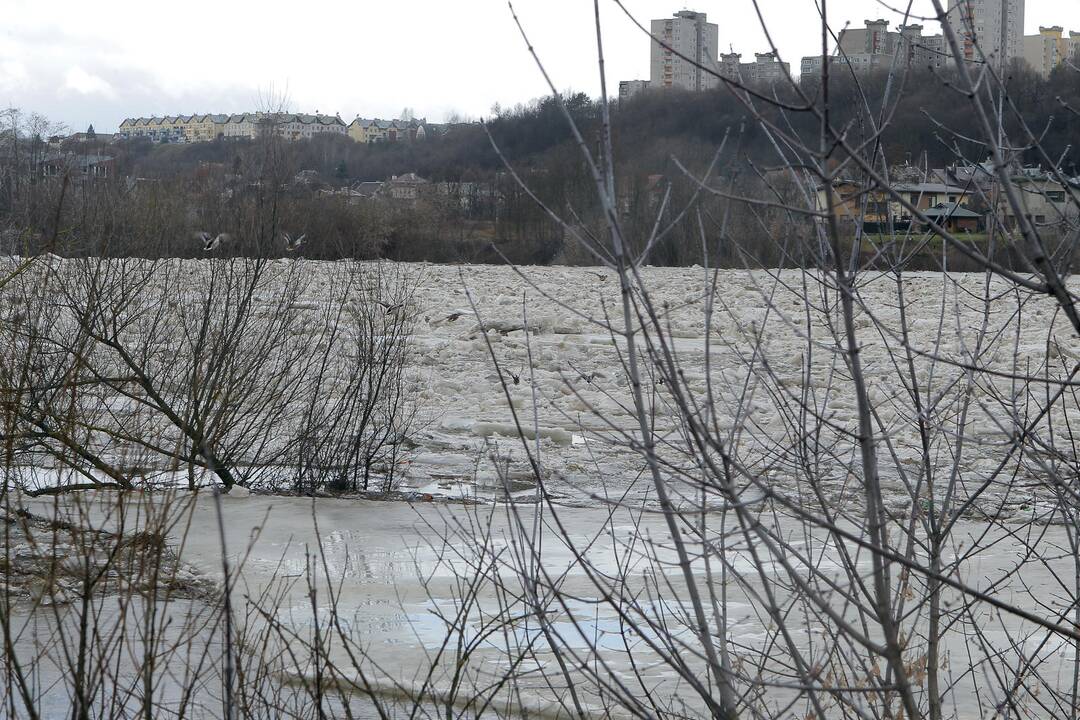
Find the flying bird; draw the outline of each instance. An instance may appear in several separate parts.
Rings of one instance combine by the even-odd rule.
[[[403,309],[404,307],[404,303],[390,304],[380,300],[376,300],[377,304],[383,307],[386,313],[394,313]]]
[[[209,233],[202,233],[204,241],[204,251],[208,252],[214,250],[222,243],[228,240],[229,236],[225,233],[220,233],[211,239]]]
[[[298,249],[305,239],[306,237],[306,233],[301,235],[294,240],[288,233],[283,233],[286,246],[286,251],[292,252]]]

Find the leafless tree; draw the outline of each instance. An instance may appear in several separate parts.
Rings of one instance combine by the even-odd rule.
[[[646,569],[628,563],[613,574],[575,545],[577,562],[592,584],[592,602],[619,619],[632,642],[679,680],[681,693],[665,692],[650,681],[658,671],[635,668],[629,687],[613,666],[620,654],[595,643],[560,578],[546,574],[535,513],[516,511],[521,546],[504,561],[531,590],[522,600],[523,611],[553,634],[577,677],[550,680],[567,714],[582,715],[581,694],[638,716],[708,713],[716,717],[963,717],[974,702],[980,715],[1076,717],[1077,683],[1053,672],[1052,651],[1079,665],[1073,510],[1077,469],[1068,417],[1078,368],[1065,347],[1080,330],[1074,295],[1066,280],[1077,237],[1077,192],[1052,158],[1043,156],[1049,178],[1067,199],[1057,204],[1065,241],[1054,253],[1038,223],[1019,189],[1020,152],[1040,148],[1036,132],[1005,138],[999,117],[1018,114],[991,59],[968,62],[950,25],[943,23],[957,75],[945,85],[971,106],[974,127],[947,131],[978,137],[990,158],[988,246],[975,247],[923,212],[891,182],[879,141],[902,94],[906,66],[899,55],[893,69],[896,91],[879,107],[862,107],[856,124],[835,125],[830,102],[830,73],[848,70],[829,61],[830,18],[822,4],[823,79],[815,97],[791,79],[772,92],[720,77],[775,144],[780,174],[795,188],[768,199],[747,198],[734,186],[696,177],[702,190],[735,206],[779,212],[786,221],[768,232],[780,249],[809,259],[800,273],[749,272],[763,307],[759,322],[728,337],[713,330],[729,315],[719,271],[702,272],[701,302],[706,331],[703,372],[688,366],[668,327],[673,309],[659,302],[619,225],[608,117],[599,153],[594,154],[564,105],[564,115],[593,177],[606,219],[602,235],[558,218],[567,232],[618,275],[622,300],[597,324],[617,338],[614,361],[626,372],[626,391],[610,388],[634,422],[620,425],[598,407],[595,414],[609,429],[596,439],[637,452],[655,498],[664,533],[639,519],[625,552],[642,557]],[[982,276],[939,276],[940,300],[916,312],[904,261],[908,249],[936,239],[980,264]],[[926,230],[864,231],[876,197],[900,208]],[[729,239],[728,213],[707,223],[690,207],[707,258]],[[572,617],[588,649],[580,651],[548,619],[553,607]],[[836,186],[847,177],[862,186],[844,223]],[[894,299],[886,308],[867,300],[869,283],[893,283]],[[571,544],[558,505],[545,502],[546,527]],[[783,333],[802,345],[793,374],[789,345],[780,357],[770,340]],[[801,112],[817,120],[817,132],[801,136],[786,118]],[[1055,598],[1043,598],[1031,586],[1033,569],[1048,574]],[[542,488],[541,451],[522,441]],[[747,642],[732,628],[748,620],[763,631]],[[1000,260],[1005,245],[1024,260],[1018,271]],[[603,83],[602,36],[597,2],[597,38]],[[648,249],[668,230],[658,222]],[[1034,337],[1047,352],[1027,352]],[[872,385],[884,367],[888,385]],[[713,348],[723,352],[724,364],[714,364]],[[523,438],[534,418],[522,417]],[[1056,518],[1064,532],[1045,529]],[[1007,542],[1016,554],[997,555]]]
[[[21,465],[48,456],[70,475],[127,490],[132,478],[113,457],[126,444],[190,470],[205,469],[226,489],[289,466],[297,487],[365,489],[377,464],[389,478],[415,412],[403,376],[414,309],[408,280],[384,268],[340,267],[316,294],[296,265],[240,260],[201,263],[84,260],[44,263],[3,315],[5,568],[27,560],[26,573],[45,590],[5,587],[0,623],[7,658],[3,701],[12,715],[42,716],[39,684],[20,639],[28,621],[13,596],[55,609],[42,656],[55,657],[74,716],[193,715],[207,692],[227,716],[478,715],[796,717],[830,718],[1075,717],[1080,713],[1080,458],[1072,425],[1080,402],[1080,316],[1069,274],[1080,232],[1077,189],[1024,122],[992,57],[967,58],[951,26],[942,23],[955,68],[941,75],[942,89],[970,107],[971,128],[941,128],[943,137],[978,143],[991,162],[966,190],[988,208],[986,242],[972,243],[897,187],[880,143],[903,96],[909,65],[898,52],[882,104],[862,103],[853,122],[837,124],[830,94],[834,73],[854,70],[829,56],[835,35],[826,3],[820,5],[823,70],[820,86],[785,80],[771,89],[718,77],[776,148],[776,168],[753,178],[764,193],[747,195],[737,173],[714,172],[736,161],[742,128],[734,128],[703,175],[681,164],[697,192],[675,207],[666,198],[649,237],[630,242],[619,213],[598,0],[596,30],[603,112],[599,145],[585,137],[525,35],[592,179],[600,220],[564,216],[539,200],[510,162],[505,169],[528,198],[610,276],[618,294],[585,309],[545,297],[611,338],[607,360],[619,375],[588,396],[572,376],[566,388],[591,410],[584,439],[631,455],[642,482],[615,476],[620,495],[592,496],[587,510],[566,508],[551,491],[536,395],[531,407],[515,404],[511,389],[534,370],[506,368],[489,345],[537,492],[530,502],[512,492],[510,467],[493,453],[507,501],[426,515],[440,574],[416,568],[444,632],[411,678],[396,676],[349,626],[339,577],[321,540],[305,554],[304,573],[241,591],[241,571],[223,550],[222,582],[177,631],[162,621],[162,591],[197,592],[176,560],[153,550],[194,508],[173,498],[56,496],[54,518],[32,518],[20,504]],[[691,298],[676,308],[652,281],[646,260],[675,226],[692,229],[707,260]],[[797,258],[797,271],[758,267],[736,238],[743,223],[756,224],[779,258]],[[46,571],[12,548],[49,543],[75,570]],[[940,246],[943,272],[928,277],[908,271],[912,251]],[[693,347],[674,331],[687,312],[694,312],[705,337]],[[710,261],[725,251],[746,261],[745,270],[723,273]],[[980,267],[978,273],[950,274],[946,248]],[[1041,153],[1045,175],[1030,183],[1020,157]],[[747,323],[746,295],[731,299],[736,280],[760,305]],[[288,617],[298,597],[310,607],[310,623]],[[1054,227],[1031,210],[1036,201],[1056,208]],[[798,132],[795,115],[812,118],[814,132]],[[228,509],[214,496],[222,538]],[[1006,134],[1004,116],[1020,122],[1020,136]],[[117,593],[113,582],[150,576]],[[183,668],[163,685],[160,667]],[[251,228],[277,227],[261,214]],[[123,397],[130,414],[106,406]]]
[[[374,470],[380,479],[378,490],[386,494],[394,484],[397,463],[401,459],[408,434],[415,427],[417,410],[407,388],[409,342],[415,319],[414,282],[402,272],[377,263],[373,265],[344,261],[331,271],[331,301],[324,317],[325,337],[319,369],[307,398],[296,442],[296,488],[306,492],[326,488],[342,491],[369,491]]]

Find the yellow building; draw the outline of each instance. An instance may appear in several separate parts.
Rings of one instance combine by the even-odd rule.
[[[318,135],[329,134],[347,135],[347,129],[340,117],[320,114],[260,113],[220,114],[204,114],[155,117],[126,118],[120,125],[117,134],[121,139],[144,138],[161,143],[193,143],[214,141],[219,138],[234,139],[246,138],[252,139],[269,132],[290,140],[309,139]]]
[[[1039,35],[1024,36],[1024,58],[1031,67],[1043,77],[1049,76],[1053,69],[1062,65],[1067,61],[1071,62],[1077,60],[1077,48],[1080,48],[1080,33],[1072,32],[1066,38],[1064,28],[1061,26],[1039,27]]]
[[[350,138],[357,142],[365,144],[372,143],[395,142],[415,139],[422,129],[422,124],[418,121],[369,119],[356,117],[349,125],[347,131]]]
[[[228,116],[217,114],[204,114],[200,115],[192,115],[187,124],[187,142],[210,142],[224,135],[224,126]]]

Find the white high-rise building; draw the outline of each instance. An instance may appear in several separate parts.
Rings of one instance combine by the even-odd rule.
[[[719,85],[716,77],[697,66],[716,68],[718,59],[718,25],[707,22],[706,14],[690,11],[679,11],[672,18],[652,20],[651,31],[653,37],[668,46],[670,50],[655,41],[651,41],[651,65],[650,88],[679,88],[695,91],[710,89]],[[689,62],[684,57],[694,62]]]
[[[1024,56],[1024,34],[1025,0],[949,0],[948,21],[959,39],[965,60],[969,62],[981,62],[984,58],[1000,68],[1010,60]]]

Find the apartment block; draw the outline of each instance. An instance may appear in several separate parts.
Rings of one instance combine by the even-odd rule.
[[[721,54],[717,66],[719,70],[719,74],[726,78],[744,83],[773,83],[784,79],[790,75],[790,64],[780,61],[774,52],[756,53],[754,61],[745,63],[741,61],[741,54],[732,52]]]
[[[950,60],[952,55],[944,36],[941,34],[930,36],[923,36],[920,42],[921,52],[920,66],[929,67],[937,68],[945,66]]]
[[[650,82],[646,80],[630,80],[619,82],[619,101],[624,102],[635,96],[641,94],[650,88]]]
[[[719,81],[701,67],[715,68],[718,57],[718,25],[707,22],[707,14],[691,11],[679,11],[671,18],[652,20],[651,32],[654,39],[650,41],[651,50],[650,86],[654,88],[678,88],[694,91],[702,91],[716,87]]]
[[[1025,0],[950,0],[947,21],[959,39],[965,62],[991,62],[1002,68],[1010,59],[1024,57],[1024,38]]]
[[[814,78],[819,78],[823,76],[825,62],[829,63],[831,72],[836,59],[835,55],[824,58],[820,55],[814,55],[812,56],[804,56],[801,61],[800,72],[800,82]]]
[[[906,67],[921,68],[942,66],[946,58],[943,36],[924,36],[922,24],[900,25],[896,31],[891,31],[887,19],[865,20],[864,28],[846,28],[840,32],[836,52],[829,60],[830,64],[860,74],[896,67]],[[801,78],[806,79],[821,77],[823,64],[819,55],[803,57],[801,65]]]
[[[889,32],[889,21],[882,19],[866,20],[864,28],[846,28],[841,31],[838,44],[840,51],[844,54],[861,54],[878,55],[893,54],[900,33]]]
[[[1080,33],[1071,31],[1067,37],[1063,26],[1039,27],[1039,35],[1024,36],[1024,60],[1038,73],[1044,77],[1049,76],[1053,69],[1068,62],[1076,62],[1080,57],[1078,53],[1080,46]]]

